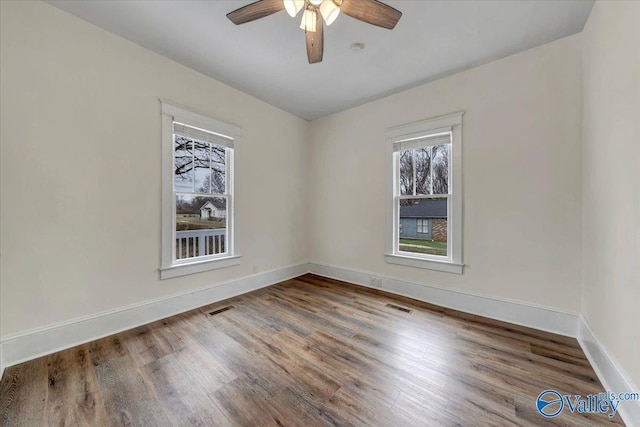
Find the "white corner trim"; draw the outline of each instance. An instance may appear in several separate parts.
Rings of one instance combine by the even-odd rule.
[[[593,332],[586,319],[580,314],[579,319],[578,341],[593,368],[606,391],[612,391],[617,393],[624,392],[640,392],[640,388],[635,384]],[[619,403],[618,411],[626,425],[631,427],[635,426],[640,427],[640,401],[625,401]]]
[[[422,283],[411,282],[399,279],[388,277],[375,273],[320,264],[311,262],[309,266],[311,273],[372,288],[377,288],[370,285],[370,278],[375,277],[382,279],[382,285],[379,289],[392,293],[449,308],[536,329],[576,338],[578,327],[578,314],[561,310],[556,308],[533,304],[521,301],[505,299],[453,290]]]
[[[1,367],[7,367],[133,328],[174,315],[249,292],[308,273],[308,264],[304,263],[247,276],[229,281],[212,285],[169,297],[152,300],[106,312],[59,323],[2,338],[0,341]]]

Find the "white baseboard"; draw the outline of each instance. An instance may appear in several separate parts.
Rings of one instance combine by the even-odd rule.
[[[252,275],[173,296],[144,302],[110,311],[68,321],[5,337],[0,342],[0,367],[4,368],[120,332],[196,308],[239,295],[308,273],[308,263],[296,265]]]
[[[441,306],[465,312],[558,334],[573,337],[577,337],[578,325],[578,314],[564,311],[554,308],[514,300],[510,300],[446,289],[422,283],[418,283],[382,276],[380,274],[314,263],[310,263],[309,268],[311,273],[397,294]],[[375,287],[370,284],[371,277],[382,278],[382,287]]]
[[[634,383],[600,341],[593,332],[585,318],[580,314],[579,325],[578,340],[591,365],[595,371],[605,390],[609,390],[616,393],[625,392],[640,392],[638,386]],[[634,427],[640,427],[640,401],[626,401],[619,404],[618,411],[627,426]]]

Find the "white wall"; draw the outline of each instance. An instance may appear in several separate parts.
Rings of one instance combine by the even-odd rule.
[[[1,6],[1,206],[1,336],[178,293],[251,274],[254,263],[259,272],[304,262],[308,260],[306,234],[307,199],[308,123],[41,2],[0,2]],[[160,96],[220,120],[240,125],[243,133],[237,153],[236,210],[241,226],[240,242],[243,258],[240,266],[163,281],[158,280],[160,257]]]
[[[584,48],[584,73],[582,226],[583,251],[582,268],[583,292],[582,297],[583,315],[601,342],[636,384],[640,384],[640,49],[640,2],[596,2],[583,32]]]
[[[390,277],[473,293],[523,301],[578,312],[580,308],[580,198],[581,186],[580,163],[581,73],[580,35],[576,35],[376,101],[313,122],[311,128],[311,189],[312,196],[310,253],[312,262],[371,272]],[[385,128],[438,116],[465,110],[463,127],[464,241],[464,276],[389,264],[384,261],[385,235]]]

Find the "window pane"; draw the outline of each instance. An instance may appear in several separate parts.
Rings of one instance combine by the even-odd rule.
[[[413,195],[413,162],[412,157],[413,155],[412,150],[407,150],[399,152],[399,164],[400,186],[400,195]]]
[[[425,147],[425,148],[414,149],[414,153],[416,184],[416,194],[431,194],[431,181],[432,147]]]
[[[195,196],[177,193],[176,198],[176,259],[192,258],[223,253],[227,252],[226,244],[227,240],[226,235],[227,201],[226,197]]]
[[[210,144],[198,141],[194,141],[194,159],[195,181],[195,192],[208,194],[210,191],[210,178],[211,174],[210,163]]]
[[[433,181],[432,194],[448,194],[449,188],[449,178],[448,174],[449,168],[449,152],[450,145],[446,145],[432,146],[432,160]]]
[[[408,252],[414,254],[421,254],[441,256],[447,256],[447,223],[448,217],[447,198],[438,198],[436,199],[407,199],[399,200],[398,248],[400,252]]]
[[[449,144],[420,148],[415,150],[414,156],[416,165],[416,194],[426,195],[437,194],[448,194],[448,187]]]
[[[227,191],[225,189],[226,181],[226,159],[227,149],[221,145],[211,144],[211,193],[219,194],[223,194]]]
[[[189,191],[193,191],[193,182],[194,178],[193,165],[193,141],[183,137],[175,136],[174,145],[174,187],[176,190]]]

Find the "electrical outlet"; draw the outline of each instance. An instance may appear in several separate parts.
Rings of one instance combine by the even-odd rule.
[[[257,265],[254,264],[252,268],[252,271],[254,274],[257,273],[258,270]]]

